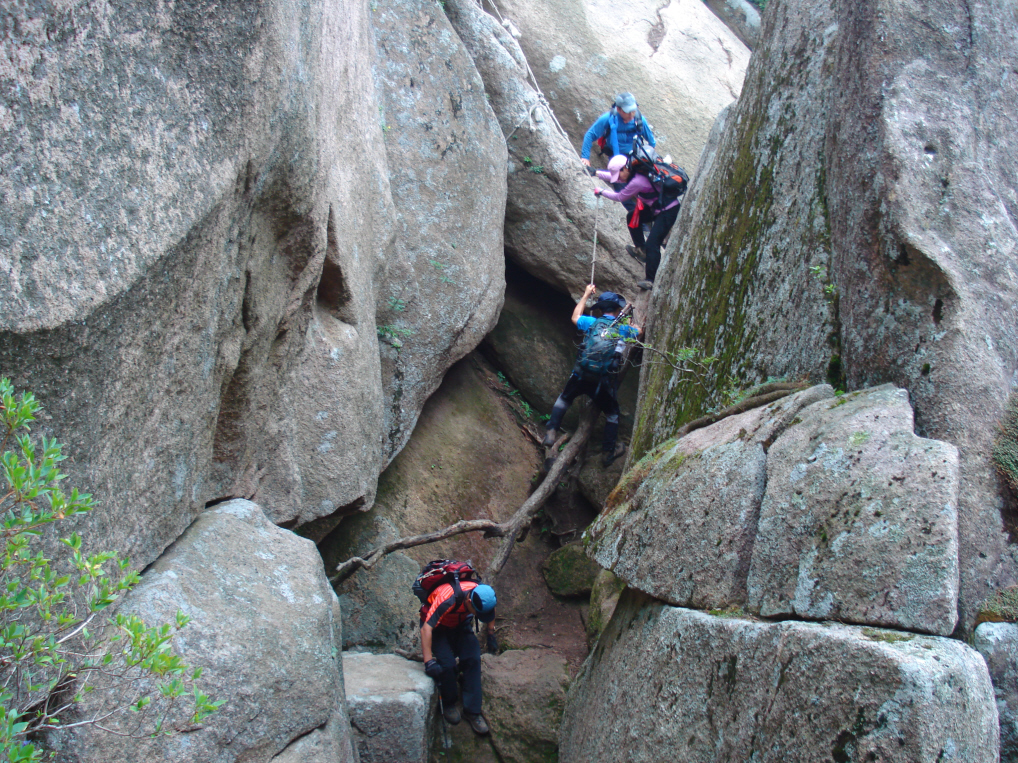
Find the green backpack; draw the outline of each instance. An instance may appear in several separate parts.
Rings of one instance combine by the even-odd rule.
[[[599,376],[611,372],[615,357],[615,348],[620,338],[620,334],[616,327],[614,318],[601,317],[596,319],[595,323],[585,335],[576,364],[577,369],[587,376]]]

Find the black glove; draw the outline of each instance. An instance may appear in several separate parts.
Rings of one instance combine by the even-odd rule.
[[[492,631],[487,634],[487,649],[490,654],[499,654],[499,645],[495,635]]]
[[[440,678],[443,671],[441,666],[436,659],[431,659],[426,662],[424,666],[426,675],[436,680]]]
[[[585,166],[585,170],[589,176],[595,176],[597,171],[594,167],[590,166]]]

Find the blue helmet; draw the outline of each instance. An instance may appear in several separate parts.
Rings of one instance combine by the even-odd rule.
[[[495,591],[491,586],[484,584],[478,584],[470,593],[470,599],[476,613],[478,620],[483,623],[489,623],[495,618],[495,609],[497,602]]]

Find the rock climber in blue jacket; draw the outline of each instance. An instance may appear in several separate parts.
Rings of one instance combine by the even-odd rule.
[[[633,140],[636,135],[641,135],[650,146],[656,146],[655,139],[650,127],[638,109],[635,97],[630,93],[626,92],[618,95],[612,108],[596,120],[586,133],[581,152],[581,161],[585,166],[590,167],[590,155],[593,143],[598,142],[603,154],[608,154],[608,159],[618,154],[628,154],[632,150]]]

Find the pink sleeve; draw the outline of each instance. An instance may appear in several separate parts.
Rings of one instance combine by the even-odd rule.
[[[601,192],[605,198],[619,202],[625,202],[635,197],[638,193],[647,191],[652,188],[650,183],[643,175],[635,174],[623,189],[618,192],[605,190]]]

